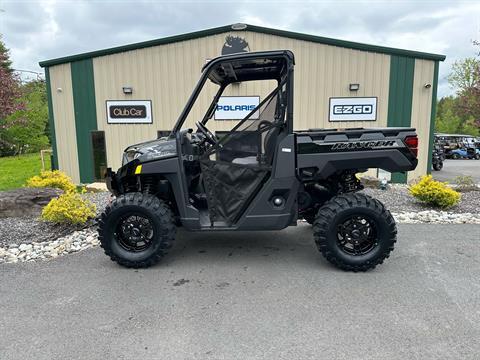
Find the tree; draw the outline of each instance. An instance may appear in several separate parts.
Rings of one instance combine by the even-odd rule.
[[[9,51],[6,47],[2,40],[2,37],[0,33],[0,54],[4,54],[4,55],[0,60],[0,67],[4,68],[7,72],[12,73],[13,73],[13,69],[11,68],[12,62],[9,58],[9,54],[8,56]]]
[[[44,81],[32,81],[22,86],[22,94],[21,101],[26,104],[25,108],[17,111],[7,117],[5,122],[6,126],[4,133],[4,138],[7,143],[10,144],[15,154],[19,154],[33,151],[37,151],[48,146],[49,142],[46,132],[46,128],[48,120],[48,112],[47,103],[46,86]]]
[[[13,73],[13,69],[11,67],[11,60],[10,60],[8,51],[0,38],[0,131],[2,128],[2,121],[8,116],[14,112],[25,107],[18,100],[21,95],[19,86],[21,86],[18,77]]]
[[[480,75],[479,71],[480,61],[479,59],[470,57],[471,58],[466,58],[460,61],[455,61],[452,67],[451,72],[447,79],[452,87],[458,91],[462,92],[467,89],[469,89],[477,85],[480,79]]]
[[[439,132],[445,130],[438,130],[447,128],[451,130],[456,128],[455,133],[463,133],[478,136],[480,125],[480,53],[475,57],[471,57],[455,62],[452,66],[452,70],[448,78],[449,83],[456,91],[456,97],[450,97],[440,100],[438,108],[436,123],[436,127]],[[479,41],[473,41],[474,46],[480,46]],[[447,124],[448,120],[453,123]]]

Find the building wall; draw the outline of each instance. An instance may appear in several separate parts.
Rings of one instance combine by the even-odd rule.
[[[73,102],[71,68],[69,63],[54,66],[49,68],[50,78],[50,83],[56,139],[58,162],[59,169],[67,173],[72,178],[75,183],[80,183],[79,165],[77,150],[75,118]]]
[[[118,168],[121,164],[121,154],[126,147],[132,144],[156,138],[158,130],[171,130],[199,78],[201,69],[207,60],[219,56],[227,35],[241,36],[248,42],[250,51],[288,49],[294,52],[296,61],[295,76],[295,98],[294,129],[320,128],[377,127],[393,126],[397,118],[390,114],[401,114],[405,107],[395,110],[399,95],[405,93],[401,88],[392,93],[391,72],[400,74],[402,69],[397,57],[391,55],[344,48],[249,31],[236,31],[216,35],[93,58],[92,66],[94,85],[92,90],[78,89],[72,94],[71,64],[56,65],[49,68],[59,161],[59,167],[70,175],[78,182],[86,177],[79,172],[78,157],[91,156],[79,150],[76,141],[84,138],[85,144],[91,141],[85,134],[95,128],[93,124],[83,131],[75,114],[74,106],[83,91],[94,91],[94,100],[87,102],[93,109],[77,109],[90,120],[96,116],[96,128],[105,132],[108,166]],[[420,166],[408,179],[426,173],[431,105],[431,89],[424,89],[423,84],[428,82],[433,83],[433,61],[408,58],[407,63],[416,65],[413,77],[413,94],[407,102],[408,114],[412,114],[412,119],[401,119],[402,126],[412,126],[419,128],[420,142]],[[353,122],[328,122],[329,97],[354,97],[364,97],[377,96],[377,121]],[[152,110],[153,124],[106,124],[106,100],[152,100]],[[266,96],[271,88],[264,83],[237,84],[228,89],[225,95],[255,95]],[[210,86],[206,97],[200,99],[192,110],[186,126],[194,128],[194,122],[201,119],[214,94],[214,87]],[[234,126],[234,122],[210,120],[209,125],[210,130],[228,130]],[[122,91],[122,86],[133,86],[133,95],[125,95]],[[349,83],[360,83],[360,90],[355,92],[349,90]],[[79,67],[75,66],[77,83],[81,80],[78,76]],[[61,93],[56,92],[57,86],[65,90]]]
[[[108,164],[114,168],[120,166],[121,153],[128,145],[155,138],[157,130],[171,130],[200,76],[200,70],[207,60],[219,56],[227,33],[208,37],[110,55],[93,59],[94,69],[98,130],[105,130]],[[372,126],[386,126],[387,121],[390,55],[378,54],[246,31],[231,33],[246,39],[251,51],[282,49],[288,49],[294,52],[296,61],[295,82],[295,104],[294,129]],[[378,96],[378,122],[352,122],[328,123],[328,99],[333,96]],[[106,124],[105,100],[123,100],[126,99],[152,99],[153,125],[134,125]],[[259,95],[263,98],[271,90],[264,84],[240,84],[232,87],[225,95]],[[201,119],[214,93],[213,85],[208,96],[202,97],[193,109],[187,125],[194,128],[194,121]],[[230,121],[211,121],[208,126],[212,130],[229,130],[234,124]],[[123,95],[122,86],[133,86],[133,95]],[[360,90],[356,92],[349,91],[349,83],[360,83]]]
[[[413,180],[427,173],[428,158],[430,157],[429,150],[430,129],[432,90],[434,79],[434,69],[435,63],[432,61],[417,59],[415,61],[415,68],[413,86],[412,108],[411,115],[411,126],[416,128],[419,139],[418,164],[416,169],[408,173],[408,181]],[[425,88],[425,84],[432,84],[431,88]]]

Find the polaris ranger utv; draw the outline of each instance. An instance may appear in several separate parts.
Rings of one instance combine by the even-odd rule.
[[[379,168],[392,172],[409,171],[415,169],[418,141],[414,128],[405,128],[293,131],[293,94],[294,54],[288,50],[234,54],[215,58],[203,67],[201,77],[169,137],[130,146],[123,153],[123,165],[116,173],[108,168],[106,176],[107,186],[115,197],[101,216],[99,223],[99,239],[106,254],[113,260],[127,267],[148,267],[159,261],[173,244],[177,225],[191,231],[212,231],[279,230],[295,224],[302,218],[313,225],[313,234],[317,247],[329,262],[344,270],[363,271],[373,268],[389,256],[396,240],[396,225],[390,213],[379,201],[357,192],[363,188],[355,174],[370,168]],[[206,127],[213,116],[222,93],[229,84],[267,79],[274,84],[272,91],[225,135],[220,139]],[[190,128],[181,129],[207,80],[219,88],[203,117],[196,122],[196,131]]]

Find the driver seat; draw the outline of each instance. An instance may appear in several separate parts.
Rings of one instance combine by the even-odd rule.
[[[265,134],[263,142],[263,153],[265,157],[265,164],[271,165],[274,157],[276,141],[281,129],[281,126],[277,126],[273,125]],[[258,165],[259,161],[259,156],[248,156],[246,157],[234,158],[231,162],[235,164],[248,165]]]

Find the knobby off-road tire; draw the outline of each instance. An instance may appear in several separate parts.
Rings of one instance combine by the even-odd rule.
[[[433,169],[436,171],[441,171],[443,167],[443,162],[438,162],[434,164],[433,165]]]
[[[98,230],[100,243],[106,255],[119,264],[127,267],[144,268],[154,265],[164,257],[175,240],[175,234],[176,230],[174,216],[168,205],[153,195],[138,193],[130,193],[117,197],[105,210],[100,217]],[[141,235],[137,235],[143,231],[147,236],[141,239],[149,239],[144,241],[140,240],[145,245],[136,247],[141,242],[132,242],[132,237],[125,236],[123,224],[129,224],[126,227],[130,234],[134,234],[133,239],[139,239]],[[127,228],[132,224],[131,228]]]
[[[383,262],[394,248],[397,231],[394,219],[390,213],[381,202],[363,194],[342,194],[331,199],[319,209],[313,226],[315,242],[319,250],[328,261],[340,269],[357,272],[372,269]],[[371,244],[371,249],[363,253],[353,254],[345,249],[341,242],[347,237],[341,237],[339,229],[343,229],[345,222],[352,224],[350,219],[363,219],[367,219],[375,236],[369,239],[376,239]],[[353,235],[358,237],[358,232]],[[362,228],[362,220],[359,224]]]

